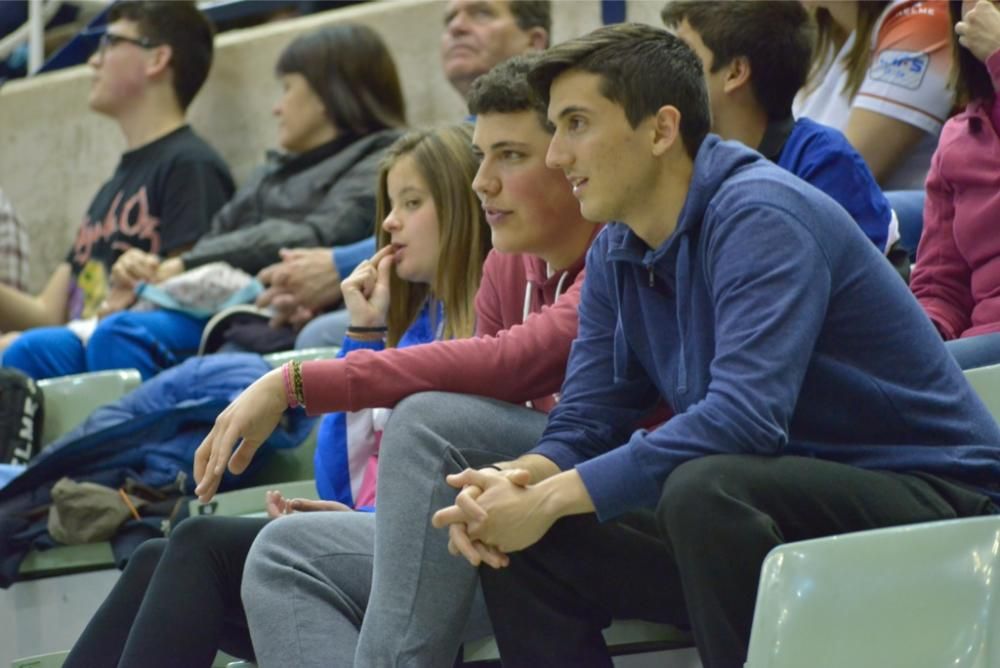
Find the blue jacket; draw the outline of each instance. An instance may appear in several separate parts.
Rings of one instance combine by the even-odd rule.
[[[357,507],[353,491],[360,486],[360,477],[371,474],[366,471],[366,465],[371,463],[367,454],[371,451],[378,452],[374,434],[365,433],[362,438],[351,438],[348,428],[348,414],[343,411],[324,415],[321,420],[317,436],[317,446],[314,458],[314,465],[318,494],[324,500],[335,500],[360,510],[373,510],[369,507]],[[437,316],[433,320],[430,316],[431,304],[425,304],[414,321],[402,336],[397,347],[401,348],[433,341],[438,338],[437,333],[443,322],[443,311],[441,303],[436,303]],[[346,336],[337,358],[359,349],[380,350],[385,348],[385,340],[371,341],[359,341]]]
[[[147,381],[120,400],[97,409],[84,423],[52,444],[32,460],[27,469],[0,490],[0,589],[14,582],[22,559],[33,548],[45,549],[55,544],[47,532],[46,515],[31,511],[51,503],[51,487],[63,476],[119,488],[129,477],[156,489],[176,482],[180,493],[190,494],[193,489],[192,465],[194,451],[210,430],[217,415],[245,388],[271,368],[259,355],[236,353],[193,358]],[[255,458],[245,476],[266,462],[269,450],[296,446],[307,437],[314,421],[301,410],[289,412]],[[115,552],[118,557],[126,558],[137,543],[130,541]],[[220,490],[237,485],[238,478],[226,472]],[[143,539],[160,533],[156,530],[139,531]],[[127,522],[122,528],[127,531],[133,522]]]
[[[864,160],[840,131],[805,118],[796,121],[789,119],[770,124],[758,149],[763,155],[830,196],[845,209],[879,250],[886,251],[892,214],[890,205]]]
[[[738,144],[709,135],[696,156],[692,181],[675,232],[658,248],[651,250],[622,223],[611,224],[595,241],[589,253],[581,303],[579,333],[572,350],[561,399],[536,450],[565,469],[576,466],[602,520],[657,503],[664,482],[676,466],[700,456],[731,453],[813,456],[873,469],[928,472],[967,482],[1000,500],[1000,430],[965,379],[904,283],[839,205],[824,194]],[[677,414],[655,430],[630,432],[629,426],[661,396]]]
[[[186,481],[183,491],[190,494],[194,487],[192,468],[194,451],[208,433],[219,413],[248,386],[272,368],[257,354],[231,353],[192,358],[145,382],[137,389],[115,402],[99,408],[82,424],[50,445],[32,460],[28,468],[0,491],[0,501],[31,487],[66,476],[79,479],[85,476],[117,469],[128,469],[133,478],[153,487],[172,484],[182,472]],[[266,443],[259,464],[254,457],[254,470],[265,462],[270,449],[293,447],[304,441],[315,421],[300,411],[293,411],[279,426]],[[226,472],[220,490],[234,486],[237,478]]]

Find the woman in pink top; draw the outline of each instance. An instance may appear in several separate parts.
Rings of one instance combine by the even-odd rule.
[[[945,124],[927,179],[923,234],[918,248],[917,263],[911,279],[911,289],[963,368],[1000,362],[1000,234],[996,234],[1000,219],[1000,97],[1000,9],[988,0],[974,2],[953,0],[950,4],[956,35],[957,88],[961,97],[968,102],[966,109]]]

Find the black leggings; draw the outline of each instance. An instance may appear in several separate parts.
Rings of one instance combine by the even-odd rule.
[[[240,590],[245,561],[253,540],[269,520],[265,518],[195,517],[180,523],[169,539],[148,540],[133,555],[119,580],[77,641],[64,664],[65,668],[142,667],[210,667],[219,648],[236,657],[250,660],[254,657],[247,623],[240,596]]]

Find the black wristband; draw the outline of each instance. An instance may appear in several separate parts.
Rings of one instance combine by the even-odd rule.
[[[388,329],[386,326],[375,326],[371,327],[353,326],[348,326],[347,331],[349,333],[386,333]]]

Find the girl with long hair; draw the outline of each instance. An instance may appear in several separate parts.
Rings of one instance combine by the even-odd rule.
[[[939,0],[891,0],[856,1],[820,0],[803,3],[812,8],[817,25],[817,40],[810,77],[795,102],[795,117],[806,117],[841,130],[865,160],[883,190],[922,189],[940,130],[953,108],[954,94],[947,88],[951,62],[947,5]]]

